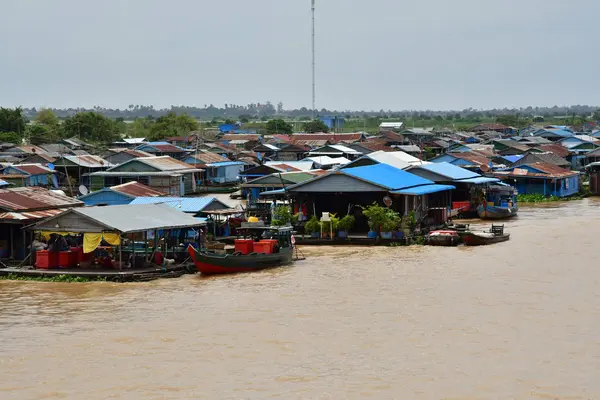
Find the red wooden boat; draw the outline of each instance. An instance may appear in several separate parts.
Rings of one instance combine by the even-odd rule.
[[[251,272],[285,265],[293,262],[294,250],[294,241],[291,228],[278,228],[259,227],[255,228],[246,228],[246,232],[256,240],[256,236],[260,236],[264,237],[263,232],[270,232],[271,240],[266,242],[275,242],[273,248],[266,251],[262,252],[265,247],[264,241],[256,241],[256,247],[261,244],[260,249],[246,254],[238,251],[232,254],[219,254],[206,250],[198,250],[191,246],[188,247],[188,253],[195,264],[199,272],[206,275],[239,273],[244,272]],[[238,233],[245,229],[239,228]]]

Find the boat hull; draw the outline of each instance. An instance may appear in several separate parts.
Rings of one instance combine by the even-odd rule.
[[[426,244],[432,246],[444,246],[449,247],[458,245],[460,241],[460,238],[455,230],[448,230],[446,231],[434,231],[426,236]]]
[[[462,240],[465,245],[470,246],[479,246],[486,245],[508,241],[510,238],[510,234],[493,235],[483,234],[479,234],[472,232],[465,232],[460,234]]]
[[[517,216],[518,211],[518,207],[501,207],[486,205],[479,205],[477,209],[478,216],[482,219],[506,219],[511,218]]]
[[[199,272],[205,275],[226,274],[249,272],[286,265],[293,262],[293,248],[282,248],[278,253],[268,254],[230,255],[220,255],[199,251],[190,245],[188,252]]]

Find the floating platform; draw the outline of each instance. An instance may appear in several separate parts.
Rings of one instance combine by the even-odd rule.
[[[162,278],[173,278],[188,274],[196,273],[195,265],[191,264],[161,267],[157,266],[142,268],[119,270],[101,268],[76,268],[50,269],[18,268],[11,267],[7,268],[0,268],[0,276],[10,276],[40,278],[50,278],[58,276],[65,276],[87,278],[91,280],[103,280],[115,282],[132,282],[149,281]]]

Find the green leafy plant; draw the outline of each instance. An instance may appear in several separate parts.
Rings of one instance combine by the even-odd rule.
[[[398,213],[388,208],[385,215],[385,219],[381,225],[381,230],[384,232],[393,232],[397,230],[401,223],[401,219]]]
[[[305,233],[310,234],[317,232],[320,232],[320,222],[314,214],[306,223],[304,226],[304,229]]]
[[[282,226],[290,224],[292,220],[291,208],[288,206],[281,205],[274,208],[273,216],[272,225],[277,226]]]
[[[343,231],[347,232],[351,230],[355,223],[355,217],[351,215],[347,215],[345,216],[339,220],[338,225],[338,230]]]
[[[300,214],[298,213],[297,213],[292,216],[291,221],[292,225],[297,225],[299,221]]]
[[[376,231],[379,229],[386,219],[387,211],[388,209],[374,202],[373,204],[362,208],[363,215],[367,216],[368,222],[368,226],[372,231]]]
[[[330,231],[335,232],[337,231],[340,219],[336,217],[336,214],[330,213],[330,221],[324,221],[320,222],[323,232],[329,233]]]

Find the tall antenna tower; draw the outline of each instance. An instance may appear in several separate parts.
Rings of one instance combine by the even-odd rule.
[[[312,109],[311,107],[312,113],[312,119],[315,120],[316,96],[316,89],[315,66],[315,0],[311,0],[312,24],[312,36],[311,40],[312,60]]]

